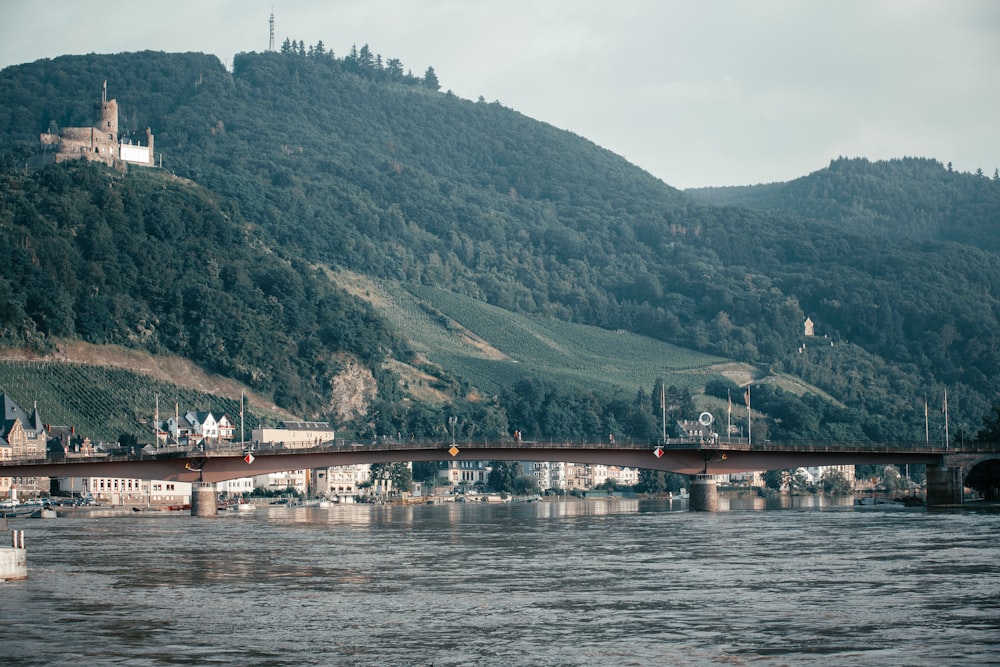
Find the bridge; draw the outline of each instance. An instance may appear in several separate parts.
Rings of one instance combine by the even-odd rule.
[[[749,443],[746,439],[672,440],[662,443],[592,443],[563,440],[537,441],[506,440],[458,441],[398,440],[381,438],[368,442],[337,440],[308,447],[287,447],[282,444],[257,446],[246,443],[227,443],[189,448],[148,446],[96,456],[0,461],[0,476],[114,477],[187,482],[214,495],[214,483],[226,480],[287,470],[404,461],[557,461],[632,467],[685,474],[691,476],[691,508],[713,510],[717,496],[714,476],[742,472],[851,464],[918,464],[927,465],[928,505],[961,504],[963,487],[972,471],[985,464],[988,498],[1000,489],[1000,443],[973,442],[948,446],[917,442],[872,443],[827,441]]]

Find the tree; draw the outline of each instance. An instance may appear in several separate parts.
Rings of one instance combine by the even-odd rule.
[[[639,469],[638,482],[635,487],[636,492],[652,494],[671,492],[676,493],[687,486],[688,480],[686,476],[674,473],[644,469]]]
[[[976,441],[983,442],[1000,442],[1000,405],[995,405],[992,409],[992,415],[987,415],[983,417],[983,428],[978,431],[975,437]]]
[[[667,490],[665,477],[661,472],[653,470],[644,469],[640,469],[638,475],[638,483],[635,488],[638,492],[651,494],[662,493]]]
[[[608,478],[603,482],[595,486],[594,488],[599,490],[602,489],[612,493],[622,488],[618,481],[612,478]]]
[[[369,46],[367,43],[363,45],[358,53],[358,65],[364,70],[372,70],[375,65],[375,59]]]
[[[786,479],[790,491],[796,493],[802,493],[811,492],[814,490],[807,477],[804,470],[800,469],[796,469],[795,471],[790,473]]]
[[[407,463],[399,462],[393,463],[376,463],[371,465],[370,474],[370,481],[374,483],[379,480],[389,479],[392,485],[392,489],[399,492],[407,492],[411,489],[412,483],[412,475],[409,467]]]
[[[838,470],[830,468],[824,471],[820,481],[823,492],[830,495],[846,495],[850,493],[852,489],[851,482],[845,474]]]
[[[514,480],[513,487],[513,494],[522,496],[529,495],[537,495],[540,490],[537,481],[533,476],[527,475],[521,475]]]
[[[883,474],[883,484],[886,490],[886,492],[892,494],[902,489],[904,485],[900,472],[894,465],[886,465]]]
[[[402,63],[398,58],[391,58],[386,61],[386,71],[389,76],[394,79],[400,79],[404,76],[404,71]]]
[[[431,90],[438,91],[441,87],[439,81],[433,68],[429,66],[426,71],[423,80],[423,85]]]
[[[497,492],[505,493],[513,491],[515,483],[521,472],[520,464],[516,462],[502,461],[490,461],[491,470],[489,474],[487,483],[490,488]]]
[[[437,476],[438,466],[437,462],[429,461],[424,462],[413,462],[412,467],[412,478],[424,482],[434,481]]]
[[[770,470],[765,472],[764,477],[764,483],[766,488],[778,491],[782,490],[786,483],[786,478],[788,475],[788,470]]]

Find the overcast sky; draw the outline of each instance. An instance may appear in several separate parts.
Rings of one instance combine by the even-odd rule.
[[[68,54],[113,53],[144,50],[212,52],[229,66],[235,53],[268,49],[268,17],[274,8],[276,47],[287,37],[311,45],[321,40],[339,56],[366,43],[384,58],[397,58],[418,76],[433,65],[442,87],[463,98],[495,100],[526,115],[586,137],[678,188],[786,181],[820,169],[839,156],[879,159],[908,156],[933,157],[964,172],[981,168],[990,176],[1000,164],[1000,0],[174,0],[168,1],[0,0],[0,67]]]

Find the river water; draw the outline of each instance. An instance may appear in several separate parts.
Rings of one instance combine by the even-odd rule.
[[[275,507],[205,519],[149,511],[126,516],[11,521],[12,527],[25,530],[30,579],[0,584],[0,663],[18,665],[707,665],[1000,665],[1000,512],[993,508],[934,511],[883,507],[830,506],[740,509],[735,501],[728,512],[692,513],[676,503],[621,499],[533,503],[394,506]]]

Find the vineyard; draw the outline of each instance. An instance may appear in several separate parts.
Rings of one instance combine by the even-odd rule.
[[[239,430],[240,397],[224,397],[182,387],[125,369],[64,362],[0,361],[0,388],[30,415],[33,407],[37,405],[43,424],[74,426],[78,432],[89,437],[95,442],[115,442],[121,434],[134,434],[140,443],[152,442],[152,423],[158,398],[161,420],[170,417],[177,405],[181,413],[193,410],[227,414]],[[270,423],[281,417],[244,405],[244,424],[248,437],[250,429],[264,422]]]
[[[361,276],[342,274],[337,275],[338,282],[371,303],[416,352],[455,375],[486,391],[497,393],[526,376],[543,378],[573,389],[635,392],[639,387],[650,389],[659,377],[665,384],[688,388],[699,394],[707,380],[720,377],[719,365],[729,363],[726,359],[707,355],[627,332],[613,332],[595,327],[548,319],[538,319],[497,308],[478,300],[436,288],[373,282]]]

